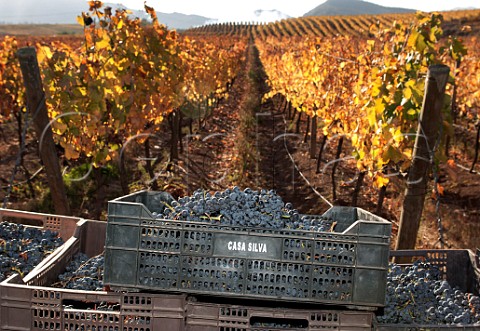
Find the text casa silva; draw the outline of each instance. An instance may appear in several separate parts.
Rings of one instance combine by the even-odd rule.
[[[230,251],[235,251],[252,252],[263,253],[267,253],[267,244],[265,243],[250,242],[238,241],[229,241],[227,244],[227,249]]]

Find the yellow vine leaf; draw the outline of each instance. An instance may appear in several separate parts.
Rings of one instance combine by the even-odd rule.
[[[46,46],[41,46],[40,45],[39,50],[37,53],[37,58],[39,63],[42,63],[46,61],[51,59],[53,55],[51,50],[50,47]]]
[[[86,25],[85,24],[84,17],[82,16],[77,16],[76,21],[82,26]]]
[[[381,174],[377,174],[374,181],[374,185],[378,188],[380,188],[387,185],[389,183],[389,179],[385,177],[384,178]]]
[[[105,49],[105,48],[109,47],[110,43],[110,38],[108,36],[104,36],[104,38],[97,42],[96,45],[97,50]]]
[[[412,96],[412,91],[410,87],[406,87],[403,91],[403,94],[406,99],[410,99]]]

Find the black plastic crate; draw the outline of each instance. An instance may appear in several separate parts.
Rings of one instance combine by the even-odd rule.
[[[255,228],[240,228],[202,223],[155,219],[148,207],[152,204],[153,192],[141,191],[109,202],[105,255],[105,283],[114,289],[123,290],[173,291],[185,293],[258,299],[332,304],[356,307],[378,307],[384,305],[391,229],[391,223],[359,208],[347,207],[332,207],[324,215],[336,220],[335,232],[317,232],[297,230],[275,230]]]

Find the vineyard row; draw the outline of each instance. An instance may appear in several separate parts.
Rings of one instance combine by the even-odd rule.
[[[404,173],[411,165],[413,148],[424,96],[425,78],[429,66],[441,63],[450,67],[452,84],[447,87],[448,94],[445,100],[442,115],[443,121],[440,140],[452,138],[453,124],[460,116],[469,131],[478,130],[480,90],[478,40],[474,37],[463,40],[450,37],[445,40],[442,29],[443,17],[437,14],[425,15],[419,14],[415,21],[398,22],[385,30],[380,23],[370,27],[371,39],[344,36],[331,38],[308,37],[279,39],[271,37],[255,40],[267,75],[270,90],[265,99],[278,95],[284,96],[290,107],[309,116],[311,136],[314,140],[319,128],[325,138],[339,137],[347,139],[353,144],[353,157],[359,171],[373,177],[378,188],[387,184],[392,174]],[[442,147],[431,146],[430,152],[435,154],[435,160],[444,159],[448,152]],[[312,157],[316,148],[313,140]]]
[[[269,37],[303,37],[307,36],[316,37],[354,36],[363,37],[372,37],[370,27],[379,23],[386,27],[390,27],[396,21],[410,21],[414,20],[415,14],[402,14],[366,15],[344,16],[310,16],[286,19],[269,23],[238,22],[224,23],[215,23],[193,28],[186,31],[189,35],[221,35],[251,37],[262,39]],[[480,10],[461,10],[459,11],[450,11],[442,13],[444,20],[444,29],[450,32],[460,34],[470,34],[472,26],[478,25],[480,18]],[[460,31],[461,26],[469,26],[466,30]]]

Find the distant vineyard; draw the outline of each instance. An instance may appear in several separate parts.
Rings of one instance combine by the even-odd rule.
[[[313,16],[288,19],[266,24],[245,23],[222,23],[205,25],[187,30],[186,33],[190,35],[211,34],[260,38],[273,37],[311,36],[322,37],[332,37],[340,35],[359,36],[371,36],[370,27],[379,23],[386,27],[391,26],[394,21],[410,21],[415,18],[415,14],[386,14],[382,15],[333,16]],[[466,10],[464,11],[456,11],[442,12],[444,19],[444,29],[447,34],[454,33],[462,33],[461,28],[464,25],[471,27],[467,31],[463,31],[463,33],[472,33],[480,31],[480,10]]]

